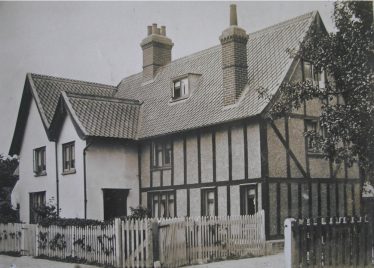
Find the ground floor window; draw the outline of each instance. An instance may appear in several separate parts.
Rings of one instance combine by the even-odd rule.
[[[218,216],[217,196],[217,188],[209,188],[205,189],[201,189],[201,215],[204,216]]]
[[[44,191],[40,191],[42,192],[35,192],[29,193],[30,216],[30,223],[34,224],[35,223],[39,222],[42,218],[42,217],[38,211],[41,207],[46,205],[46,192]]]
[[[127,198],[129,191],[128,189],[103,189],[104,211],[104,220],[109,220],[117,217],[126,216],[127,214]]]
[[[152,217],[176,217],[175,193],[175,192],[176,191],[160,191],[156,192],[152,192],[148,193],[148,198],[149,202],[148,207],[151,209],[152,213]]]
[[[240,205],[241,215],[252,215],[256,213],[257,211],[257,189],[256,185],[250,184],[252,185],[242,185],[240,188],[240,201],[241,199]]]

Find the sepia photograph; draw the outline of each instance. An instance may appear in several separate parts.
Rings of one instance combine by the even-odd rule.
[[[0,268],[77,268],[188,267],[193,268],[256,267],[370,267],[374,264],[374,1],[5,1],[0,2]]]

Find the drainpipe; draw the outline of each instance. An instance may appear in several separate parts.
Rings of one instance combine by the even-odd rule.
[[[58,148],[57,141],[55,141],[55,161],[56,169],[55,167],[56,175],[56,195],[57,211],[57,216],[59,216],[60,209],[59,208],[59,182],[58,165],[58,154],[57,150]]]
[[[93,143],[94,142],[89,142],[85,147],[83,151],[83,155],[84,175],[83,173],[84,179],[83,177],[84,181],[84,218],[87,219],[87,191],[86,174],[86,151]]]

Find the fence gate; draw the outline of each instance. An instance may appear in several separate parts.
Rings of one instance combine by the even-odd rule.
[[[159,259],[162,264],[162,267],[177,267],[185,265],[189,263],[187,257],[187,252],[186,229],[186,222],[182,219],[178,219],[176,220],[166,220],[160,222],[158,231],[159,241],[158,245]]]
[[[21,254],[24,255],[31,256],[35,256],[36,250],[36,224],[22,224],[21,233]]]

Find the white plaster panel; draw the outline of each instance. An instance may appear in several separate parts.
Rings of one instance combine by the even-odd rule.
[[[186,146],[187,166],[187,183],[189,184],[194,183],[198,183],[198,156],[197,143],[197,139],[195,135],[193,136],[187,136],[186,141]]]
[[[213,160],[212,137],[211,133],[207,133],[205,132],[201,134],[200,145],[201,143],[201,181],[204,182],[212,182],[213,180]]]
[[[177,213],[177,217],[183,217],[187,216],[187,191],[186,189],[176,190],[176,199]]]
[[[174,140],[173,147],[174,167],[174,184],[177,185],[184,184],[184,173],[183,144],[183,139],[178,138]]]
[[[240,215],[240,190],[239,185],[232,185],[230,188],[230,198],[231,211],[230,209],[231,215]]]
[[[229,163],[228,156],[228,136],[227,129],[221,129],[216,132],[216,180],[219,181],[226,181],[230,178],[228,173],[229,169],[228,167]]]
[[[217,197],[218,199],[218,216],[226,216],[227,214],[227,187],[225,186],[220,186],[222,187],[218,187],[217,191],[218,195]]]
[[[237,180],[244,179],[245,176],[244,171],[245,167],[244,154],[244,144],[243,127],[241,126],[237,126],[232,128],[231,132],[232,162],[232,178],[233,180]]]
[[[247,135],[248,157],[248,177],[251,178],[257,178],[261,177],[261,158],[260,137],[260,133],[259,126],[256,122],[256,124],[251,124],[247,126]]]
[[[201,216],[201,190],[199,189],[190,189],[190,216]]]

